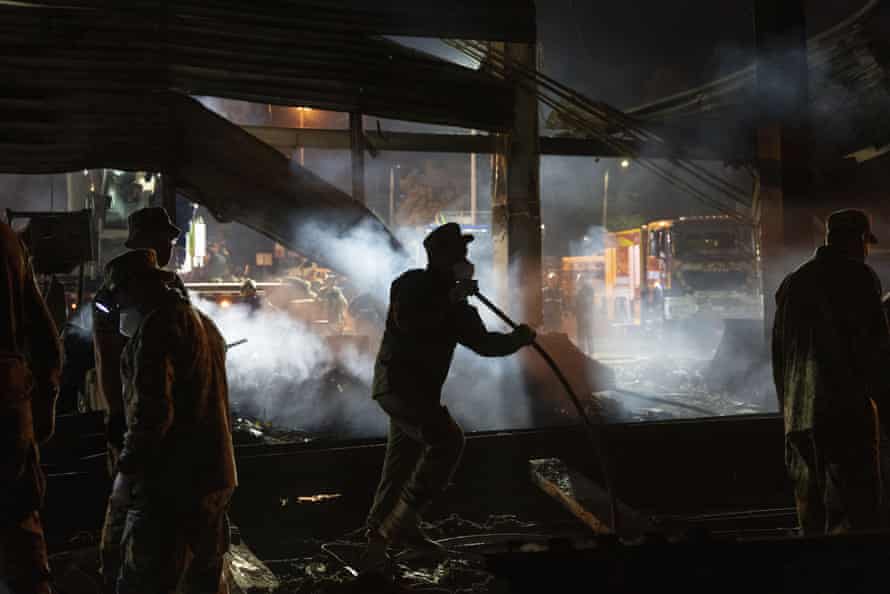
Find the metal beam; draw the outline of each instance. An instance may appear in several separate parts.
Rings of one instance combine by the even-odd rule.
[[[494,267],[497,280],[498,297],[514,315],[533,326],[540,326],[543,319],[542,280],[542,247],[540,197],[540,144],[538,102],[534,88],[516,84],[514,100],[515,117],[511,131],[502,137],[502,144],[494,159],[496,185],[492,195],[492,223],[491,230],[494,253]],[[503,51],[511,63],[534,68],[537,44],[508,43],[503,45]],[[505,74],[509,80],[517,76],[510,66]]]
[[[364,134],[366,148],[371,151],[391,151],[476,154],[491,154],[495,152],[496,136],[486,134],[446,134],[372,131],[367,129]],[[306,129],[260,126],[242,126],[246,131],[266,143],[287,153],[302,148],[333,150],[351,150],[350,132],[346,130],[324,129]],[[595,139],[540,136],[538,154],[554,156],[588,156],[604,158],[633,157]],[[704,160],[732,160],[725,156],[717,155],[705,149],[695,147],[684,153],[683,157]],[[679,156],[664,153],[662,147],[646,147],[643,152],[647,158],[669,158]]]
[[[532,481],[543,491],[558,502],[594,532],[599,534],[612,533],[614,528],[609,523],[611,514],[609,497],[607,491],[582,473],[570,468],[565,462],[557,458],[529,459],[529,468]],[[618,507],[621,518],[619,522],[620,537],[628,538],[636,538],[655,530],[654,523],[624,503],[619,503]]]
[[[757,157],[760,176],[760,194],[754,213],[760,224],[765,333],[769,337],[775,314],[775,304],[772,298],[785,276],[812,253],[810,189],[810,133],[806,116],[808,100],[809,76],[806,54],[806,24],[803,0],[755,0],[755,25],[757,104],[759,115],[757,134]]]
[[[365,203],[365,167],[364,163],[365,141],[363,130],[363,121],[362,114],[358,112],[349,113],[350,135],[351,166],[352,172],[352,197],[359,202]]]

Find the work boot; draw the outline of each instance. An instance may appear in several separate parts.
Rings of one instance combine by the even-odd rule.
[[[361,562],[359,570],[361,574],[384,574],[389,571],[391,560],[387,552],[388,544],[384,536],[374,529],[367,532],[367,542],[365,550],[362,554],[361,558]]]
[[[401,498],[392,511],[381,524],[378,531],[390,545],[400,546],[420,553],[438,555],[443,555],[447,552],[444,547],[430,538],[420,526],[420,517],[418,511]]]

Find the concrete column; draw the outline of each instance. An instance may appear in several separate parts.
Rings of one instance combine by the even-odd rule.
[[[539,175],[540,167],[537,98],[527,87],[517,85],[515,93],[515,122],[509,133],[499,138],[497,151],[493,158],[493,201],[492,224],[496,276],[499,282],[498,298],[518,318],[533,325],[540,325],[542,321],[542,244]],[[500,46],[512,60],[531,68],[535,68],[535,44],[507,43]]]
[[[352,173],[352,197],[359,202],[365,203],[365,178],[364,155],[364,141],[362,117],[361,113],[353,112],[349,114],[350,132],[350,138]]]
[[[771,330],[775,313],[775,293],[785,275],[811,255],[814,245],[809,204],[810,168],[808,113],[808,73],[804,0],[755,0],[755,36],[757,52],[757,96],[759,115],[757,134],[757,154],[760,179],[759,213],[764,303],[764,320],[768,337]]]

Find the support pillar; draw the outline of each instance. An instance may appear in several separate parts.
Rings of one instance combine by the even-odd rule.
[[[757,135],[757,163],[760,176],[760,191],[756,215],[760,224],[761,271],[763,282],[765,331],[770,336],[775,314],[775,293],[785,276],[812,254],[814,247],[809,203],[810,167],[808,112],[808,74],[804,0],[755,0],[755,37],[757,52],[757,74],[756,79],[759,115]]]
[[[493,157],[492,230],[494,253],[495,276],[498,282],[497,294],[512,314],[524,322],[538,327],[542,322],[542,244],[539,175],[540,168],[537,97],[525,84],[515,86],[515,121],[509,133],[498,138],[496,153]],[[511,60],[530,68],[535,68],[536,45],[523,43],[499,44]]]
[[[363,125],[361,113],[351,112],[349,116],[352,178],[352,197],[356,200],[362,203],[366,202],[365,193],[364,140]]]

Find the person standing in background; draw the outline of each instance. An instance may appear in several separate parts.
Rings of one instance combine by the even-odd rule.
[[[575,312],[578,347],[580,349],[589,356],[593,356],[593,349],[595,294],[592,280],[588,277],[580,277],[581,284],[575,296]]]

